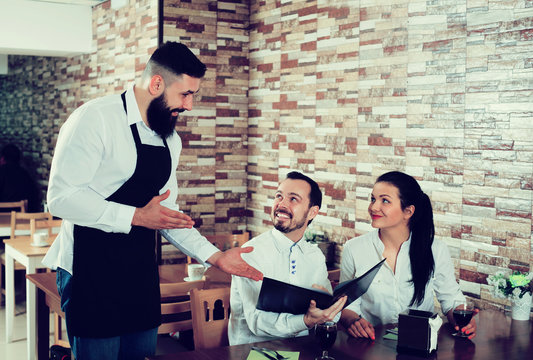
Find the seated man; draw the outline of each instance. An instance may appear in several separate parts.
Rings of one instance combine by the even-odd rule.
[[[332,292],[325,263],[325,258],[320,249],[306,242],[303,238],[307,226],[318,214],[322,199],[322,194],[316,182],[301,173],[291,171],[285,180],[281,182],[276,193],[271,212],[274,229],[257,236],[243,246],[254,246],[254,252],[241,255],[246,262],[262,272],[264,276],[295,285],[305,287],[318,286]],[[244,278],[233,276],[231,287],[231,312],[228,331],[230,345],[234,345],[269,340],[274,338],[306,335],[308,329],[319,323],[333,320],[347,301],[345,296],[340,299],[328,309],[322,310],[317,308],[313,299],[305,315],[295,315],[288,313],[276,313],[257,310],[256,306],[262,281],[251,281]]]

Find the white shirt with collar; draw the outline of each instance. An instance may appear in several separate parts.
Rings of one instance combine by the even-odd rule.
[[[309,243],[302,239],[295,243],[278,230],[272,229],[247,242],[244,246],[254,246],[254,252],[241,254],[245,261],[263,273],[264,276],[295,285],[310,288],[314,283],[322,286],[331,292],[331,286],[328,276],[324,255],[318,247]],[[308,331],[303,319],[305,315],[295,315],[287,313],[276,313],[257,310],[256,306],[262,282],[240,277],[232,276],[231,293],[231,311],[228,332],[230,345],[249,343],[268,340],[283,337],[292,337],[306,335]]]
[[[135,144],[130,125],[136,123],[140,138],[142,143],[157,146],[164,146],[162,138],[143,123],[132,86],[126,91],[127,115],[124,109],[120,94],[107,96],[89,101],[74,111],[62,127],[60,131],[52,163],[47,198],[48,205],[52,214],[63,219],[63,224],[57,237],[44,259],[43,264],[53,269],[60,267],[72,274],[73,250],[73,228],[74,224],[96,228],[106,232],[129,233],[135,207],[105,200],[129,179],[135,170],[137,155]],[[161,230],[162,234],[183,252],[204,262],[218,250],[193,228],[185,229]],[[170,190],[170,196],[160,204],[175,210],[179,210],[176,200],[178,195],[176,172],[182,145],[179,135],[175,131],[167,140],[172,162],[170,177],[160,193]]]
[[[351,304],[347,308],[362,316],[374,325],[396,323],[398,322],[398,315],[409,308],[414,309],[434,312],[434,294],[440,302],[444,315],[452,308],[454,300],[464,301],[464,297],[455,278],[454,268],[446,244],[436,239],[431,246],[435,264],[434,273],[426,286],[424,299],[420,305],[408,307],[414,293],[414,285],[410,282],[411,276],[411,269],[409,255],[409,249],[411,242],[410,237],[401,247],[397,257],[396,266],[396,272],[393,272],[389,265],[385,262],[374,279],[367,292]],[[346,281],[362,275],[381,260],[383,259],[384,243],[380,240],[377,229],[364,235],[349,240],[344,246],[341,264],[340,282]]]

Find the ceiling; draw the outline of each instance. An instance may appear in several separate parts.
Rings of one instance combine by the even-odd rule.
[[[109,0],[29,0],[32,1],[42,2],[59,3],[75,5],[86,5],[93,6],[98,5],[98,4]]]
[[[107,1],[111,1],[111,8],[115,10],[126,4],[129,0],[0,0],[0,33],[8,36],[0,36],[0,74],[5,74],[5,65],[7,61],[7,55],[51,56],[67,57],[92,52],[92,7]]]

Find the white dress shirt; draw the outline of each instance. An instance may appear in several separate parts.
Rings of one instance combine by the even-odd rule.
[[[49,209],[52,214],[63,219],[63,223],[57,238],[43,260],[43,264],[53,269],[60,267],[72,274],[73,252],[73,224],[96,228],[106,232],[129,233],[135,207],[105,200],[131,177],[135,169],[137,158],[136,148],[130,125],[136,123],[140,138],[142,143],[156,146],[164,146],[162,138],[143,123],[132,86],[126,91],[127,115],[124,109],[120,94],[107,96],[90,101],[75,110],[61,128],[52,163],[47,198]],[[163,236],[185,253],[204,262],[218,250],[193,228],[185,229],[161,230]],[[180,136],[175,131],[167,140],[172,162],[170,176],[164,187],[160,190],[160,194],[170,189],[170,196],[160,204],[175,210],[180,210],[176,202],[178,194],[176,171],[182,146]]]
[[[397,257],[395,273],[385,261],[374,279],[367,292],[347,307],[363,317],[374,325],[396,323],[398,322],[398,315],[409,308],[434,312],[434,293],[441,304],[444,315],[452,308],[454,300],[466,300],[455,278],[454,268],[446,244],[436,239],[431,246],[435,264],[434,272],[426,286],[424,299],[420,305],[408,307],[414,293],[414,285],[410,282],[411,276],[411,270],[409,252],[411,237],[401,247]],[[349,240],[344,246],[341,264],[340,282],[346,281],[362,275],[381,260],[383,259],[384,244],[380,240],[377,229],[364,235]]]
[[[328,276],[324,255],[318,247],[309,243],[302,239],[295,243],[276,229],[272,229],[247,242],[243,247],[254,246],[254,252],[242,254],[246,262],[262,272],[264,276],[295,285],[310,288],[314,283],[322,286],[331,292],[331,286]],[[268,340],[275,338],[301,336],[308,333],[304,320],[304,315],[295,315],[287,313],[276,313],[257,310],[256,306],[262,282],[240,277],[232,276],[231,293],[231,311],[228,332],[230,345],[249,343]]]

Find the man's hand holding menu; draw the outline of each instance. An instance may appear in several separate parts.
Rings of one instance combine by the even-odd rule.
[[[282,313],[303,314],[307,314],[312,311],[313,306],[319,309],[326,309],[321,311],[332,311],[340,305],[341,309],[348,305],[365,293],[385,260],[383,259],[363,275],[357,278],[342,283],[337,286],[332,295],[326,292],[314,289],[304,288],[276,280],[266,277],[263,280],[256,308],[260,310]],[[346,301],[341,299],[346,295]]]

